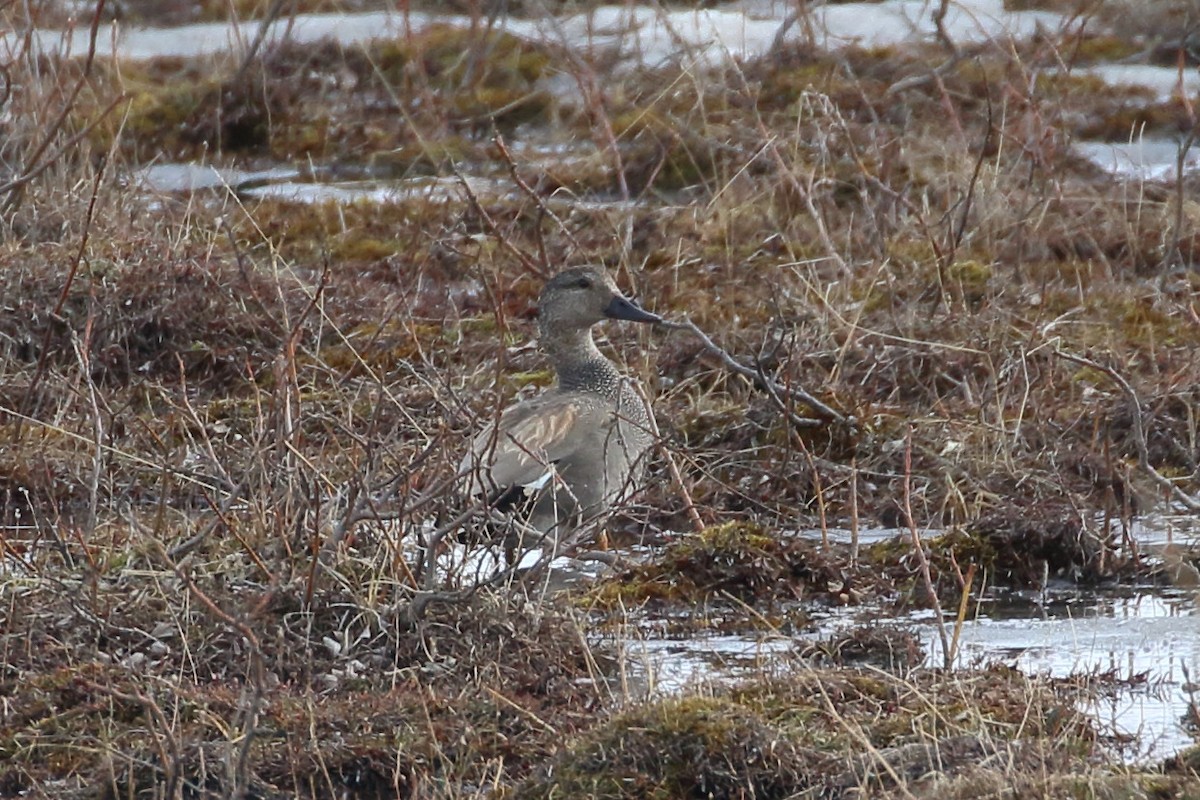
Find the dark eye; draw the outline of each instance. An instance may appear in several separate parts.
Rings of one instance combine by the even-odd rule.
[[[578,288],[583,289],[590,289],[592,286],[592,282],[588,277],[582,277],[578,279],[576,284]]]

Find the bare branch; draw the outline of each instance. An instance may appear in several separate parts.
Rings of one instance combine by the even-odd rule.
[[[701,329],[693,322],[686,319],[682,321],[665,321],[657,324],[668,329],[688,331],[699,339],[707,351],[717,356],[727,368],[761,386],[777,403],[793,425],[803,428],[821,427],[831,421],[843,424],[853,424],[853,418],[845,416],[803,389],[785,386],[770,378],[761,370],[744,365],[718,345]],[[824,419],[802,417],[787,409],[784,400],[797,401],[806,405]]]
[[[1133,419],[1133,435],[1138,458],[1138,466],[1154,483],[1165,490],[1178,502],[1191,511],[1200,511],[1200,501],[1190,496],[1169,479],[1159,473],[1150,463],[1143,414],[1140,402],[1134,389],[1125,378],[1112,368],[1090,359],[1060,350],[1055,350],[1056,355],[1065,360],[1095,369],[1109,377],[1125,395],[1131,407]]]

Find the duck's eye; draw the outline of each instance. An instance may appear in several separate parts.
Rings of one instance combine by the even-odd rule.
[[[582,277],[578,279],[576,284],[578,288],[583,289],[590,289],[592,286],[592,282],[588,277]]]

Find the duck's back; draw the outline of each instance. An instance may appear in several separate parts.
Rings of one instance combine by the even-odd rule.
[[[545,533],[603,512],[640,476],[644,454],[652,442],[645,405],[634,389],[623,380],[602,391],[560,386],[505,410],[498,423],[478,436],[461,467],[469,476],[469,495],[509,506],[530,503],[529,524]]]

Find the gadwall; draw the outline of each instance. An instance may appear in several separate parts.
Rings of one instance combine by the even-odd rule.
[[[529,545],[539,544],[529,539],[540,538],[553,543],[582,522],[604,513],[641,475],[643,455],[652,442],[646,406],[631,382],[600,352],[593,340],[591,327],[607,318],[647,323],[662,322],[662,318],[643,309],[620,292],[610,275],[602,268],[589,266],[566,269],[547,282],[538,301],[540,343],[556,374],[556,385],[534,398],[509,407],[490,428],[477,435],[459,470],[467,476],[467,494],[477,501],[484,498],[491,508],[521,519],[528,527],[518,526],[518,530],[539,534],[528,538],[509,535],[506,548],[510,556],[523,539]]]

